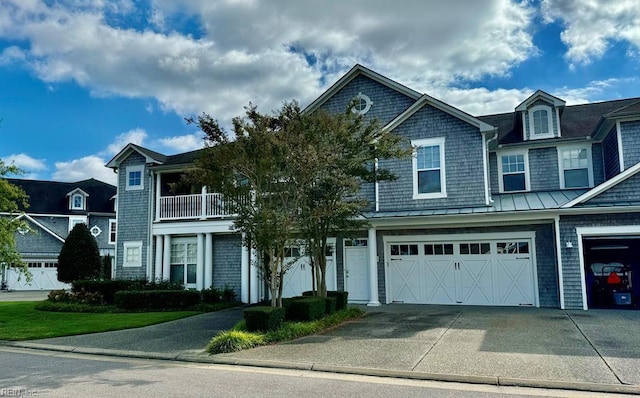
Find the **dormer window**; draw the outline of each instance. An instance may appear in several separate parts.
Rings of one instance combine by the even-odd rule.
[[[90,195],[79,188],[77,188],[70,192],[66,196],[69,201],[69,210],[87,210],[87,197]]]
[[[554,132],[552,122],[552,110],[550,106],[539,105],[529,109],[530,131],[530,139],[549,138],[554,136]]]

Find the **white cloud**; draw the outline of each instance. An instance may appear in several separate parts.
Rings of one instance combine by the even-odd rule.
[[[35,172],[43,171],[47,169],[46,160],[44,159],[37,159],[30,156],[24,153],[14,154],[4,157],[3,160],[6,164],[11,165],[15,165],[26,173],[32,176],[36,176]]]
[[[56,162],[55,165],[56,170],[52,176],[55,181],[78,181],[86,179],[93,178],[115,185],[117,182],[117,176],[112,170],[105,167],[105,160],[99,156],[92,155],[81,158],[65,162]]]
[[[594,59],[601,58],[614,42],[625,41],[637,49],[640,48],[640,3],[636,0],[609,0],[605,2],[594,0],[545,0],[542,4],[542,14],[547,22],[561,21],[565,27],[561,35],[561,40],[569,47],[565,57],[571,62],[578,64],[588,64]]]
[[[148,135],[144,129],[136,128],[120,134],[119,134],[112,143],[108,145],[107,149],[100,154],[114,155],[121,151],[127,144],[132,143],[138,145],[143,145],[144,142]]]
[[[203,148],[204,142],[202,133],[194,133],[194,134],[170,137],[166,138],[159,139],[158,141],[160,145],[168,149],[170,153],[185,152]]]

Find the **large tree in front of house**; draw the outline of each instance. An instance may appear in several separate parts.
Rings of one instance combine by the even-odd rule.
[[[90,279],[96,278],[100,276],[101,259],[96,241],[84,223],[80,223],[75,225],[67,237],[63,245],[58,258],[58,280],[67,283],[71,283],[77,280]]]
[[[19,209],[28,207],[28,198],[26,194],[23,190],[9,182],[5,177],[12,174],[18,175],[22,172],[14,165],[7,165],[0,159],[0,213],[6,213],[8,216],[0,216],[0,267],[4,273],[9,265],[23,273],[28,281],[32,278],[18,251],[16,245],[15,235],[18,230],[28,230],[28,225],[23,221],[17,218]]]

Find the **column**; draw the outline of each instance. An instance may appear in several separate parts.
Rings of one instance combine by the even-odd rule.
[[[170,264],[171,256],[170,258],[171,252],[171,239],[170,235],[164,235],[164,249],[162,267],[162,280],[170,280]]]
[[[204,283],[204,240],[205,236],[204,233],[198,233],[197,236],[197,251],[196,274],[196,289],[200,291],[203,289]]]
[[[259,292],[260,280],[258,270],[258,258],[256,249],[251,249],[250,254],[250,267],[249,271],[250,285],[250,303],[256,303],[260,301]]]
[[[242,237],[241,256],[241,293],[240,298],[242,303],[249,303],[249,266],[250,268],[249,259],[249,249],[244,245],[245,239],[244,233]]]
[[[162,280],[163,274],[163,235],[155,235],[155,242],[156,246],[155,251],[155,267],[154,278],[156,282]]]
[[[378,279],[377,256],[377,248],[376,229],[371,227],[368,231],[369,264],[369,301],[366,306],[380,306],[378,294]]]
[[[208,232],[205,236],[205,251],[204,256],[205,260],[204,271],[204,288],[207,289],[212,287],[213,282],[213,234]]]
[[[161,212],[160,213],[161,189],[161,176],[158,172],[158,174],[156,174],[156,180],[155,207],[155,221],[159,221]]]

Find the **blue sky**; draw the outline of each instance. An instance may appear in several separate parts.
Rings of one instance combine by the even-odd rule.
[[[532,92],[541,88],[573,104],[640,96],[640,3],[636,0],[568,0],[522,1],[495,0],[405,1],[369,0],[348,1],[326,0],[321,2],[237,0],[93,0],[0,0],[0,158],[23,168],[26,178],[71,181],[94,177],[113,184],[115,175],[103,165],[129,141],[169,155],[202,147],[202,138],[195,127],[186,125],[183,118],[207,112],[226,125],[251,101],[266,112],[293,98],[306,105],[358,62],[414,89],[429,94],[474,115],[509,112]]]

